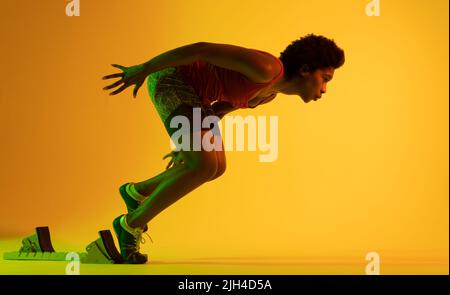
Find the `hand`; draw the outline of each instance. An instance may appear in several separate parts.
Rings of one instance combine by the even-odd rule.
[[[120,77],[121,79],[112,84],[107,86],[102,89],[104,90],[108,90],[116,87],[121,85],[119,88],[110,93],[110,95],[115,95],[121,92],[125,89],[130,86],[135,85],[133,92],[133,97],[136,98],[137,92],[144,82],[146,78],[144,67],[143,65],[139,65],[128,67],[120,66],[122,65],[112,64],[112,66],[122,70],[122,73],[117,73],[109,75],[103,77],[104,80],[114,78]]]
[[[171,166],[175,167],[176,166],[184,163],[182,158],[181,157],[180,151],[173,151],[163,157],[163,160],[170,156],[171,158],[171,159],[167,166],[166,165],[166,170],[170,168]]]

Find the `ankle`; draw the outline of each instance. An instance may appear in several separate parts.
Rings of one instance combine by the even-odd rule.
[[[143,229],[141,227],[137,226],[137,227],[132,224],[129,223],[129,219],[128,214],[124,215],[120,218],[120,223],[123,229],[129,233],[135,236],[141,233]]]
[[[125,189],[130,196],[135,200],[139,202],[143,202],[146,198],[146,195],[142,194],[136,187],[136,184],[134,183],[128,183]]]

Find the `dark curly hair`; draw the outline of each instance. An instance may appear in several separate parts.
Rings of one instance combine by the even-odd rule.
[[[287,80],[289,80],[295,76],[303,65],[308,65],[308,72],[313,72],[318,69],[329,67],[332,67],[336,69],[342,66],[345,61],[344,51],[335,44],[334,40],[319,35],[309,34],[294,41],[281,53],[280,58],[283,64]]]

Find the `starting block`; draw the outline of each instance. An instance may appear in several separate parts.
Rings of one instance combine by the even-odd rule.
[[[85,254],[81,259],[81,263],[102,264],[120,264],[124,262],[122,257],[116,248],[114,242],[113,238],[109,230],[103,230],[99,232],[99,238],[88,245],[86,248],[87,253],[82,253]]]
[[[47,227],[36,227],[36,233],[23,239],[21,249],[16,252],[8,252],[4,253],[3,258],[5,260],[28,260],[51,261],[66,261],[73,260],[67,258],[68,254],[72,254],[75,252],[56,252],[53,247],[51,240],[49,228]],[[89,244],[86,248],[87,253],[76,253],[79,255],[81,263],[92,264],[119,264],[123,263],[123,259],[115,246],[113,238],[109,230],[99,231],[99,238]]]

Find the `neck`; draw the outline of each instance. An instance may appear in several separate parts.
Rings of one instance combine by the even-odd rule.
[[[294,91],[292,86],[293,86],[292,82],[288,81],[286,81],[286,75],[283,75],[283,77],[271,86],[268,90],[270,92],[283,93],[281,94],[292,95],[297,93]]]

